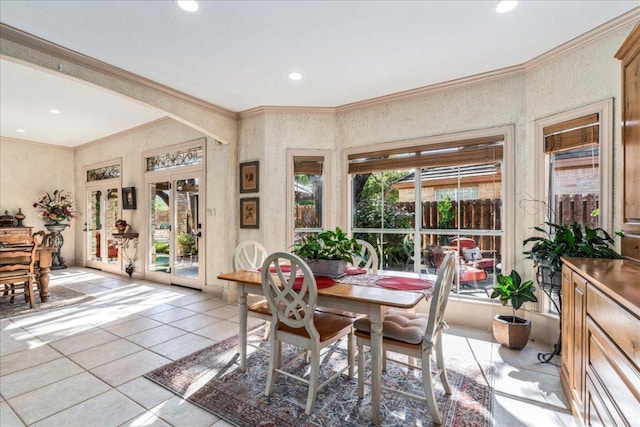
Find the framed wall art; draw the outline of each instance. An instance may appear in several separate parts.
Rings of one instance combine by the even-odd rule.
[[[255,197],[256,198],[246,198],[240,199],[240,228],[259,228],[259,198]]]
[[[259,191],[259,161],[250,162],[240,163],[239,169],[240,181],[240,193],[251,193]]]
[[[122,198],[123,200],[122,205],[123,209],[136,209],[136,194],[135,187],[126,187],[122,189]]]

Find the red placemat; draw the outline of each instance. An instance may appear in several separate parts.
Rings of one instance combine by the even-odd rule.
[[[345,273],[349,275],[354,275],[363,274],[367,273],[367,270],[363,268],[353,267],[348,267],[345,269]]]
[[[433,287],[433,283],[429,281],[422,279],[415,278],[395,277],[386,277],[380,279],[376,281],[376,285],[382,287],[390,289],[405,290],[418,290],[429,289]]]
[[[290,272],[291,270],[291,266],[286,264],[285,265],[281,265],[281,271],[284,272]],[[269,271],[273,273],[277,272],[274,266],[270,266]],[[262,268],[258,266],[257,271],[262,271]]]
[[[331,286],[335,285],[336,282],[332,279],[328,277],[322,276],[315,276],[317,287],[318,289],[327,288]],[[303,277],[298,277],[295,281],[293,287],[294,290],[300,290],[302,286],[303,281]]]

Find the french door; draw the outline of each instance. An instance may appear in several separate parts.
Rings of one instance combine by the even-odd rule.
[[[200,196],[202,181],[202,171],[197,171],[177,173],[174,171],[151,174],[146,178],[147,220],[148,238],[145,265],[147,278],[161,282],[202,289],[204,284],[204,262],[203,215],[204,203]]]
[[[118,273],[120,269],[119,251],[111,235],[116,232],[115,223],[120,217],[121,208],[120,193],[120,179],[95,182],[85,186],[85,202],[87,217],[85,224],[85,265],[92,268]]]

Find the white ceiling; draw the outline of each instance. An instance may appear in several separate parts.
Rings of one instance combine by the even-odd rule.
[[[501,15],[493,11],[496,1],[201,1],[200,11],[192,15],[177,8],[172,1],[36,1],[0,0],[0,22],[236,112],[263,105],[334,107],[524,63],[639,6],[640,1],[522,1],[513,12]],[[66,146],[79,145],[161,117],[161,113],[92,87],[2,60],[0,64],[1,135]],[[291,70],[303,73],[303,80],[293,82],[286,77]],[[57,108],[63,113],[53,117],[47,109]],[[15,134],[18,127],[28,130],[23,134]]]

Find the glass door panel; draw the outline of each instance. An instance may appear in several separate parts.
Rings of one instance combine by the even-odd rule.
[[[88,220],[86,224],[86,262],[87,266],[94,268],[103,269],[108,265],[118,266],[118,251],[111,236],[116,232],[115,227],[115,223],[119,217],[120,208],[119,195],[119,188],[111,188],[103,187],[101,188],[93,188],[87,190],[87,204]]]
[[[200,230],[199,219],[199,178],[190,178],[188,179],[179,179],[173,182],[174,194],[174,203],[175,207],[174,216],[175,231],[174,236],[176,240],[173,263],[175,275],[192,279],[198,279],[199,275],[198,244]]]
[[[148,192],[149,198],[149,249],[148,270],[154,272],[170,273],[171,231],[170,198],[170,183],[167,181],[163,182],[157,182],[149,184]]]
[[[199,266],[202,262],[201,228],[202,208],[199,197],[200,188],[202,181],[200,172],[190,172],[188,173],[163,173],[155,177],[154,182],[147,182],[148,200],[149,253],[146,263],[147,278],[161,282],[201,289],[204,285],[204,275]]]

